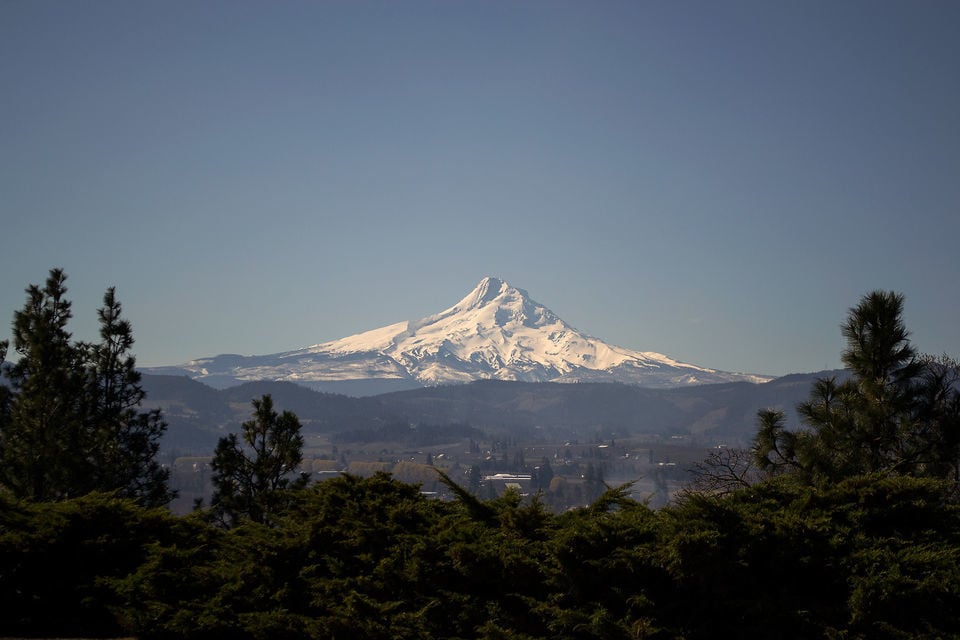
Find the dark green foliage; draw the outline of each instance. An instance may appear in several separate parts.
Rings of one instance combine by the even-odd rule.
[[[109,494],[92,493],[80,498],[53,503],[18,502],[0,492],[0,598],[4,612],[0,619],[0,635],[26,634],[35,635],[119,635],[121,627],[111,611],[119,602],[108,582],[129,574],[144,563],[150,545],[165,539],[176,520],[163,509],[145,510],[132,501]]]
[[[99,310],[101,342],[97,344],[73,343],[66,327],[71,315],[71,303],[66,299],[65,274],[61,269],[52,270],[43,288],[33,285],[27,288],[27,304],[14,315],[14,347],[20,358],[7,372],[13,391],[3,390],[0,394],[0,485],[18,497],[39,501],[60,500],[83,495],[91,491],[117,491],[120,496],[133,498],[147,506],[164,505],[174,496],[167,486],[168,472],[155,461],[160,439],[166,427],[158,411],[144,412],[138,410],[144,395],[130,350],[133,344],[131,324],[121,318],[121,307],[112,288],[105,294],[103,307]]]
[[[760,411],[760,426],[753,448],[756,465],[767,474],[792,473],[814,484],[830,483],[861,474],[874,473],[960,479],[960,394],[955,386],[960,368],[950,359],[918,359],[902,320],[904,296],[895,293],[878,291],[867,295],[850,311],[842,332],[848,344],[841,357],[853,376],[849,380],[821,379],[814,386],[807,401],[797,407],[807,430],[791,431],[786,428],[782,412]]]
[[[364,479],[346,475],[291,494],[287,511],[270,526],[248,520],[228,531],[206,524],[199,518],[184,518],[184,529],[173,544],[151,545],[149,557],[140,569],[118,584],[127,602],[121,614],[140,637],[200,638],[223,637],[260,638],[429,638],[426,614],[437,605],[429,593],[428,565],[423,562],[441,503],[428,503],[414,486],[396,482],[383,473]]]
[[[264,524],[284,508],[284,490],[305,487],[307,477],[290,478],[302,461],[303,438],[300,433],[301,425],[296,415],[288,411],[279,414],[274,410],[271,395],[266,395],[252,401],[254,418],[242,425],[242,438],[245,446],[241,446],[236,434],[231,434],[219,440],[212,462],[214,491],[212,502],[215,513],[224,524],[234,525],[244,519]]]
[[[663,568],[659,552],[656,514],[644,505],[627,498],[627,487],[607,491],[589,508],[567,513],[559,519],[556,533],[549,543],[558,566],[551,578],[548,623],[551,638],[621,638],[650,637],[658,627],[656,612],[675,596],[670,577]]]
[[[169,470],[162,468],[156,459],[160,440],[166,428],[159,410],[139,411],[146,394],[140,384],[141,376],[135,367],[135,358],[129,353],[134,341],[130,322],[121,318],[121,306],[112,287],[105,293],[102,307],[98,310],[101,342],[88,347],[85,398],[87,405],[84,409],[91,432],[90,450],[97,455],[91,467],[91,483],[98,489],[116,488],[122,496],[133,498],[148,506],[160,506],[168,503],[174,496],[168,487]]]
[[[347,475],[315,485],[290,515],[300,523],[305,536],[305,556],[300,575],[306,582],[302,593],[323,637],[369,637],[420,638],[430,628],[430,617],[441,612],[432,610],[439,603],[432,597],[430,551],[439,503],[427,502],[416,486],[399,483],[382,472],[365,479]]]
[[[453,503],[425,499],[416,486],[401,483],[382,473],[369,478],[343,476],[288,494],[287,507],[268,525],[247,520],[228,530],[213,524],[200,513],[178,518],[111,495],[95,494],[55,503],[18,502],[0,494],[0,597],[11,614],[0,618],[0,634],[133,635],[143,638],[350,638],[561,638],[884,638],[957,637],[960,627],[960,510],[947,497],[943,481],[905,477],[859,476],[830,487],[811,487],[790,474],[721,497],[691,493],[681,504],[655,511],[629,498],[629,487],[609,489],[591,507],[553,516],[538,503],[511,492],[493,501],[477,501],[466,491]]]
[[[438,588],[438,596],[443,604],[438,615],[445,615],[444,631],[434,637],[544,637],[546,630],[543,606],[549,595],[548,579],[553,566],[547,543],[552,531],[553,518],[537,499],[524,504],[517,493],[508,490],[502,497],[479,503],[471,494],[463,493],[454,509],[443,518],[434,536],[438,549],[431,564],[434,572],[430,582]]]
[[[845,595],[842,573],[831,573],[833,531],[825,514],[809,509],[803,489],[782,482],[764,484],[720,498],[709,496],[692,496],[675,510],[664,512],[666,544],[663,551],[667,569],[677,582],[678,594],[669,602],[671,619],[690,637],[791,638],[822,637],[824,629],[842,621]]]
[[[83,387],[83,353],[71,343],[67,325],[71,317],[71,304],[66,298],[65,274],[62,270],[53,269],[43,288],[32,284],[26,290],[27,300],[22,310],[15,313],[13,325],[13,346],[20,358],[10,369],[8,374],[13,388],[9,417],[0,436],[0,483],[16,495],[35,500],[54,500],[82,494],[88,490],[89,467],[85,450],[86,440],[82,422]]]
[[[249,550],[237,544],[221,529],[212,526],[202,518],[192,515],[178,520],[167,538],[153,541],[146,546],[147,559],[130,574],[112,583],[118,603],[116,613],[128,632],[133,630],[145,638],[211,638],[228,637],[242,628],[232,592],[242,588],[250,568]]]
[[[682,626],[690,637],[770,637],[793,638],[826,637],[930,637],[959,631],[960,575],[956,571],[960,544],[958,510],[944,501],[944,485],[933,480],[871,476],[849,479],[828,490],[805,487],[790,477],[764,483],[724,498],[699,495],[663,514],[676,519],[667,547],[668,568],[682,588],[674,602],[683,603],[687,620]]]

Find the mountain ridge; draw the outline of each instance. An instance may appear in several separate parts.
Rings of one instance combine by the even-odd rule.
[[[440,385],[459,384],[485,379],[536,382],[616,382],[662,388],[735,381],[766,382],[769,376],[721,371],[678,361],[656,351],[635,351],[608,344],[571,326],[527,293],[499,278],[487,276],[456,304],[440,312],[415,320],[403,321],[338,339],[286,352],[261,356],[227,354],[194,360],[175,367],[144,368],[149,373],[185,375],[220,388],[255,380],[278,380],[298,383],[319,390],[350,393],[349,384],[377,387],[375,393]]]
[[[142,381],[147,394],[144,408],[161,408],[170,427],[164,439],[166,449],[210,453],[221,435],[239,429],[239,424],[249,418],[251,400],[270,393],[278,407],[295,412],[307,434],[371,431],[388,424],[427,425],[469,424],[489,432],[536,433],[538,437],[588,437],[600,430],[614,431],[621,436],[643,434],[682,435],[746,446],[756,433],[756,411],[762,407],[783,410],[790,425],[800,424],[795,405],[808,398],[811,387],[818,378],[848,375],[844,370],[785,375],[765,384],[735,382],[664,389],[609,383],[558,384],[487,380],[461,385],[427,387],[362,397],[316,391],[291,382],[256,381],[218,390],[183,376],[145,374]]]

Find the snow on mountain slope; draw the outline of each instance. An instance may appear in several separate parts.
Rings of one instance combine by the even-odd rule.
[[[770,379],[764,376],[724,372],[679,362],[656,352],[638,352],[610,345],[572,328],[547,308],[531,299],[526,292],[496,278],[486,277],[457,304],[437,314],[416,321],[402,322],[329,342],[275,355],[246,357],[233,355],[195,360],[175,368],[177,372],[221,386],[258,379],[284,380],[318,386],[325,382],[356,380],[400,380],[419,385],[463,383],[479,379],[538,381],[612,381],[658,387],[665,387],[742,380],[759,383]]]

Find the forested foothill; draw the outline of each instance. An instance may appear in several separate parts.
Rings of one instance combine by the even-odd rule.
[[[172,497],[154,447],[164,428],[161,414],[139,409],[142,394],[129,352],[133,336],[110,289],[101,310],[101,344],[71,343],[63,272],[54,270],[44,287],[29,287],[27,305],[15,314],[13,347],[20,359],[4,371],[8,383],[0,388],[0,635],[168,638],[939,638],[960,637],[960,402],[955,361],[916,354],[902,321],[904,297],[887,291],[868,294],[851,310],[844,326],[846,378],[816,382],[792,426],[780,412],[760,408],[752,447],[718,452],[698,465],[696,480],[669,505],[656,509],[631,497],[630,486],[606,487],[589,506],[554,513],[536,496],[511,491],[487,500],[438,470],[451,499],[438,500],[386,473],[342,474],[312,485],[296,473],[303,445],[298,417],[266,395],[255,401],[240,434],[221,437],[213,460],[214,500],[182,516],[164,507]]]

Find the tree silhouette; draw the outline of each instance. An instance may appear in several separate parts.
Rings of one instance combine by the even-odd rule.
[[[167,486],[168,472],[155,461],[160,439],[166,427],[159,411],[141,412],[137,410],[145,396],[132,354],[128,353],[134,342],[130,323],[121,318],[121,306],[112,287],[105,293],[103,306],[99,311],[101,340],[99,344],[73,343],[67,325],[72,316],[65,283],[67,277],[62,269],[51,270],[43,288],[32,284],[26,289],[27,303],[14,316],[14,348],[21,358],[5,371],[13,389],[0,392],[0,483],[18,497],[41,501],[66,499],[95,491],[116,491],[149,507],[165,504],[174,496]]]
[[[224,525],[232,526],[245,519],[265,524],[283,508],[282,490],[303,488],[307,482],[306,473],[293,480],[291,476],[302,461],[303,438],[300,433],[301,425],[296,415],[288,410],[279,415],[273,408],[272,397],[268,394],[253,400],[253,419],[242,424],[243,447],[235,433],[219,439],[212,462],[214,491],[212,502],[213,510]]]
[[[169,470],[162,467],[156,460],[160,442],[166,427],[159,410],[145,412],[137,410],[146,395],[140,383],[141,375],[135,368],[135,358],[129,353],[134,341],[130,322],[121,318],[121,305],[115,296],[115,290],[111,286],[105,294],[102,307],[98,310],[101,342],[88,347],[88,361],[86,381],[86,410],[90,424],[91,450],[94,456],[92,483],[99,489],[118,489],[121,496],[133,498],[148,506],[157,506],[168,503],[175,495],[168,488]]]
[[[82,418],[83,367],[82,354],[70,341],[71,336],[66,327],[72,315],[71,304],[66,298],[66,275],[62,269],[52,269],[43,288],[32,284],[26,289],[27,300],[22,310],[15,312],[13,326],[13,346],[20,358],[7,372],[13,391],[8,419],[0,436],[0,482],[18,497],[36,500],[56,500],[85,493],[90,470],[85,458]]]
[[[852,375],[848,380],[822,379],[815,382],[808,399],[796,408],[808,431],[787,431],[782,413],[766,410],[760,412],[760,427],[753,446],[754,461],[766,473],[795,473],[814,483],[834,482],[845,477],[868,473],[943,477],[951,472],[956,482],[960,477],[957,463],[960,446],[960,402],[955,384],[957,377],[956,363],[918,358],[902,318],[905,297],[893,292],[874,291],[861,299],[859,304],[850,310],[842,331],[847,344],[841,359]]]

